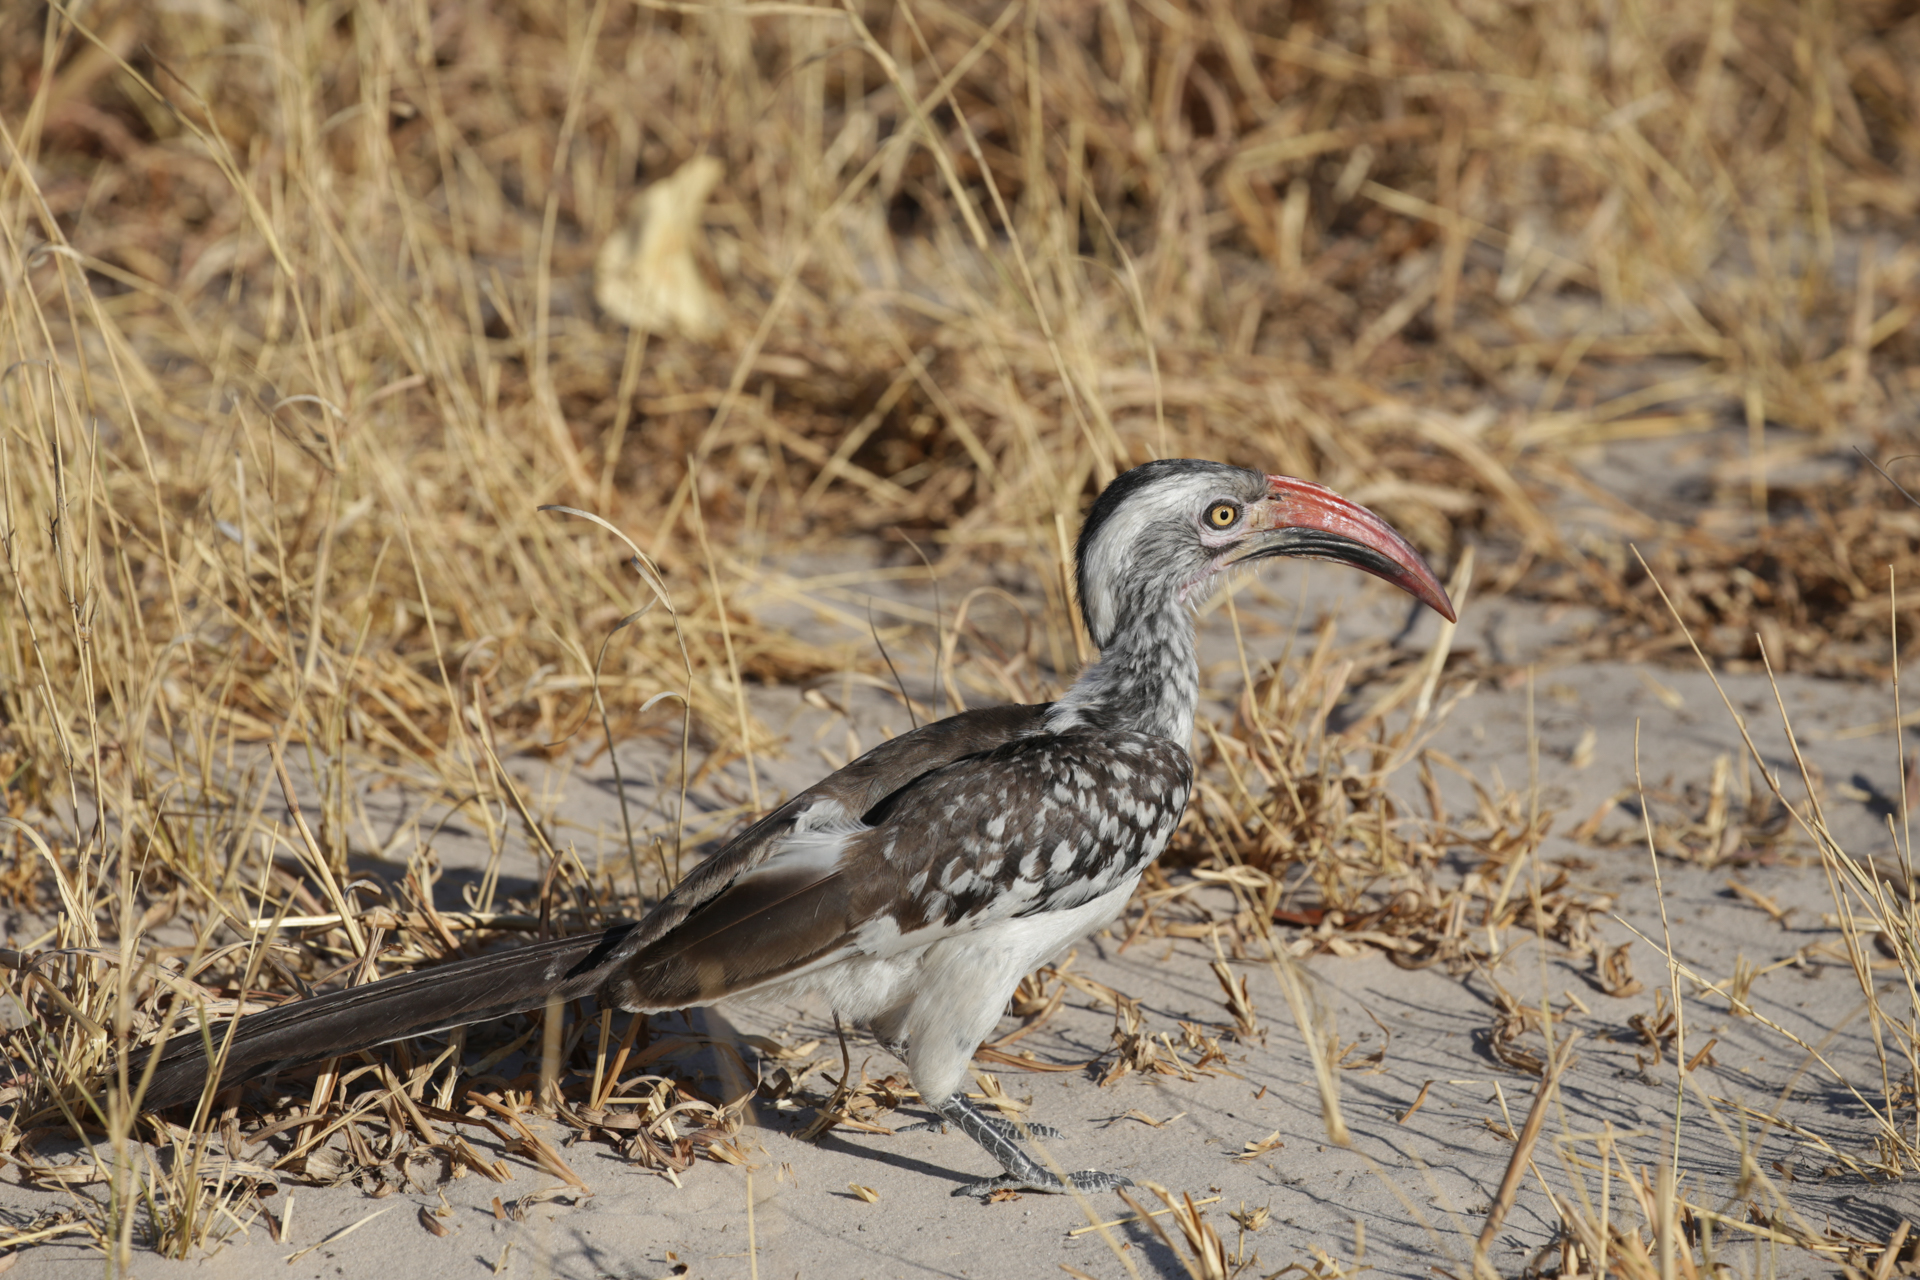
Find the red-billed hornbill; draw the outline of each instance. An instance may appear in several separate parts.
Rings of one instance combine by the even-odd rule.
[[[1119,916],[1146,866],[1164,850],[1188,800],[1198,679],[1192,611],[1233,567],[1277,556],[1339,561],[1394,583],[1451,620],[1451,602],[1421,557],[1380,518],[1316,484],[1205,461],[1163,459],[1123,473],[1096,499],[1077,541],[1078,600],[1091,638],[1102,653],[1057,703],[966,711],[884,743],[790,800],[711,856],[640,921],[427,969],[246,1015],[232,1037],[223,1083],[586,995],[630,1011],[667,1011],[738,998],[779,1001],[817,993],[904,1058],[923,1102],[998,1159],[1005,1173],[958,1190],[981,1197],[1001,1188],[1061,1191],[1064,1184],[1018,1146],[1010,1125],[984,1114],[961,1089],[972,1056],[999,1018],[1020,978]],[[220,1032],[166,1049],[144,1099],[152,1108],[199,1096]],[[1115,1175],[1086,1171],[1069,1177],[1083,1191],[1127,1184]]]

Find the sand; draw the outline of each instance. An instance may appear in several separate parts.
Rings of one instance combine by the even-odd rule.
[[[1404,1277],[1466,1266],[1539,1084],[1489,1052],[1502,996],[1561,1015],[1555,1034],[1581,1033],[1528,1170],[1488,1256],[1501,1275],[1516,1274],[1555,1239],[1554,1202],[1599,1196],[1595,1136],[1611,1127],[1622,1168],[1654,1171],[1677,1154],[1688,1199],[1743,1220],[1777,1188],[1813,1230],[1880,1240],[1913,1211],[1910,1191],[1855,1171],[1873,1164],[1873,1126],[1845,1080],[1878,1097],[1881,1068],[1858,986],[1843,957],[1826,879],[1804,840],[1748,865],[1714,867],[1650,859],[1631,805],[1605,805],[1634,786],[1636,738],[1647,787],[1673,797],[1706,785],[1721,754],[1739,761],[1739,733],[1709,679],[1698,671],[1604,663],[1535,668],[1578,618],[1502,602],[1468,610],[1457,644],[1505,665],[1455,710],[1432,742],[1475,776],[1526,793],[1536,769],[1538,803],[1560,815],[1536,865],[1541,876],[1564,871],[1606,946],[1627,942],[1641,991],[1622,999],[1603,994],[1591,960],[1510,930],[1498,963],[1469,974],[1399,969],[1376,951],[1304,961],[1312,1001],[1351,1052],[1337,1082],[1351,1146],[1330,1143],[1301,1039],[1267,962],[1242,959],[1260,1030],[1235,1040],[1206,940],[1101,936],[1079,947],[1071,971],[1139,999],[1148,1031],[1180,1043],[1184,1021],[1219,1039],[1224,1058],[1184,1074],[1133,1074],[1101,1088],[1115,1017],[1078,989],[1043,1029],[1018,1043],[1044,1063],[1096,1065],[1053,1073],[993,1068],[1001,1087],[1064,1136],[1043,1146],[1066,1168],[1105,1168],[1191,1196],[1249,1276],[1320,1258]],[[286,1175],[265,1207],[287,1226],[278,1239],[254,1208],[210,1255],[179,1263],[137,1250],[131,1272],[139,1277],[330,1276],[975,1276],[1184,1274],[1182,1260],[1143,1223],[1080,1229],[1133,1216],[1118,1196],[1025,1196],[984,1206],[951,1192],[991,1170],[983,1154],[959,1134],[835,1132],[816,1144],[794,1138],[814,1108],[761,1099],[748,1108],[742,1167],[703,1160],[671,1182],[592,1142],[561,1148],[584,1193],[475,1128],[466,1138],[511,1172],[501,1183],[418,1163],[410,1187],[320,1186]],[[1779,686],[1823,786],[1830,821],[1851,850],[1893,858],[1883,815],[1900,787],[1891,730],[1886,689],[1789,677]],[[1326,570],[1272,574],[1236,601],[1250,650],[1274,657],[1305,588],[1312,613],[1338,608],[1343,636],[1391,635],[1419,650],[1435,625],[1374,585]],[[854,686],[850,723],[781,688],[753,691],[758,714],[787,733],[786,751],[758,764],[769,797],[820,775],[822,756],[906,727],[897,699]],[[1755,1011],[1820,1050],[1833,1070],[1683,975],[1686,1056],[1713,1042],[1682,1098],[1671,1046],[1657,1060],[1629,1018],[1651,1014],[1672,976],[1659,951],[1670,938],[1674,958],[1702,980],[1724,982],[1742,961],[1767,971],[1750,986]],[[523,759],[512,766],[588,859],[615,855],[619,820],[606,758],[561,768]],[[689,1025],[720,1038],[757,1034],[838,1059],[821,1009],[697,1013]],[[1766,678],[1740,674],[1723,683],[1792,798],[1802,793]],[[1720,1257],[1734,1275],[1831,1275],[1833,1263],[1726,1228]],[[99,1252],[59,1238],[12,1258],[14,1277],[100,1275]],[[20,1225],[103,1188],[22,1186],[10,1169],[0,1173],[5,1222]],[[1216,713],[1241,679],[1224,614],[1203,620],[1207,682]],[[400,788],[367,795],[379,835],[439,816]],[[653,803],[666,747],[644,740],[621,748],[636,801]],[[454,872],[484,858],[479,833],[454,821],[438,847]],[[900,1069],[868,1039],[853,1038],[854,1069],[876,1078]],[[787,609],[794,627],[827,627],[789,599],[746,599],[763,617]],[[1470,810],[1472,788],[1444,771],[1439,779],[1450,810]],[[738,765],[700,790],[707,801],[746,789]],[[1176,911],[1232,913],[1223,890],[1211,888]],[[894,654],[909,682],[925,679],[917,654]],[[1599,809],[1594,843],[1567,834]],[[1536,1029],[1516,1043],[1544,1057],[1549,1049]],[[504,871],[524,879],[532,863],[516,852]],[[881,1118],[889,1127],[924,1118],[910,1108]],[[721,1058],[693,1059],[724,1086]],[[1757,1174],[1740,1186],[1742,1140]],[[816,1072],[801,1092],[817,1101],[826,1086]]]

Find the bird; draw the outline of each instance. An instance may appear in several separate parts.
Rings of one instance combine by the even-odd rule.
[[[199,1099],[219,1061],[216,1088],[362,1049],[580,998],[643,1014],[737,1001],[786,1002],[817,995],[903,1060],[924,1107],[978,1144],[1002,1169],[953,1192],[985,1198],[1003,1190],[1096,1192],[1131,1185],[1125,1177],[1095,1170],[1056,1175],[1021,1146],[1026,1134],[970,1102],[963,1086],[973,1056],[1003,1013],[1020,979],[1118,918],[1147,867],[1166,849],[1193,787],[1190,747],[1199,692],[1194,611],[1230,574],[1276,556],[1338,562],[1388,581],[1453,622],[1454,607],[1424,558],[1378,515],[1316,483],[1201,459],[1158,459],[1117,474],[1090,506],[1076,543],[1076,601],[1097,655],[1055,702],[964,710],[886,741],[775,808],[705,859],[638,921],[460,960],[244,1014],[218,1060],[226,1026],[205,1026],[158,1049],[141,1103],[148,1111]]]

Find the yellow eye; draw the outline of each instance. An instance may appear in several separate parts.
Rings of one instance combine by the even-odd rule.
[[[1240,511],[1238,507],[1230,503],[1221,502],[1213,506],[1207,514],[1208,521],[1215,529],[1225,529],[1230,527],[1239,519]]]

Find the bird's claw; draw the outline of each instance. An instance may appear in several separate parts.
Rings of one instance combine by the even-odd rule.
[[[1045,1141],[1062,1140],[1066,1135],[1060,1130],[1047,1124],[1029,1121],[1017,1125],[1010,1120],[1001,1119],[994,1122],[995,1127],[1011,1139],[1020,1140],[1030,1137]]]
[[[1052,1194],[1059,1194],[1077,1191],[1083,1193],[1105,1192],[1135,1185],[1125,1176],[1094,1170],[1069,1173],[1064,1180],[1051,1174],[1038,1178],[1007,1174],[956,1188],[952,1194],[956,1196],[970,1196],[984,1201],[999,1191],[1028,1191]]]

